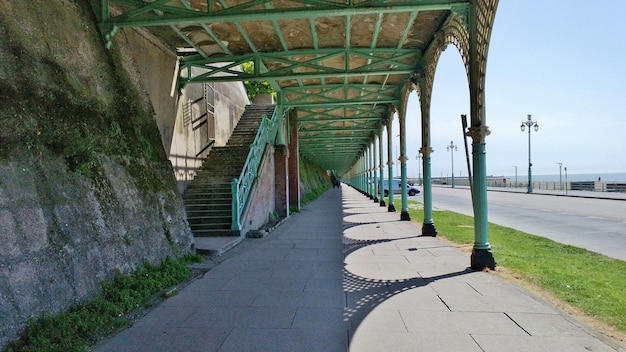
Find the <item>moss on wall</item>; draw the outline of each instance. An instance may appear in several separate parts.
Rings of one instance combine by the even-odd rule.
[[[53,0],[45,1],[20,1],[0,0],[0,159],[0,282],[0,348],[22,328],[28,319],[64,310],[98,292],[102,280],[110,279],[118,272],[127,272],[147,261],[155,264],[168,257],[193,251],[193,239],[184,215],[171,166],[166,157],[148,99],[140,88],[138,72],[129,72],[132,49],[119,40],[110,51],[103,46],[88,1]]]
[[[300,172],[300,185],[301,201],[302,205],[306,204],[310,200],[314,199],[331,186],[330,178],[326,170],[314,164],[303,158],[300,158],[300,164],[299,168]]]
[[[146,110],[128,73],[122,66],[120,54],[117,50],[107,51],[103,49],[88,7],[81,2],[52,1],[43,3],[15,2],[0,12],[0,33],[4,34],[4,40],[0,44],[6,56],[2,64],[0,84],[0,118],[4,127],[0,132],[0,158],[7,160],[20,157],[27,153],[42,155],[45,149],[65,159],[69,169],[97,180],[102,171],[98,162],[99,155],[120,156],[141,163],[128,163],[128,170],[138,180],[138,185],[147,191],[165,190],[169,185],[151,176],[150,163],[165,160],[159,133],[152,118],[152,112]],[[55,22],[26,30],[39,20]],[[49,13],[57,13],[62,20],[48,17]],[[76,36],[76,42],[66,42],[68,36]],[[72,19],[68,9],[80,15]]]

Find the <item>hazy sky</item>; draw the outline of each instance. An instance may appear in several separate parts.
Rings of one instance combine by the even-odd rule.
[[[573,0],[548,0],[542,1],[500,0],[489,49],[486,88],[486,122],[492,133],[487,139],[487,175],[514,175],[517,165],[519,177],[526,176],[528,164],[528,133],[520,130],[521,123],[530,113],[539,125],[539,132],[531,131],[533,175],[558,174],[560,161],[570,174],[619,172],[626,173],[626,39],[626,21],[622,18],[626,10],[626,1],[610,0],[589,1]],[[436,74],[431,107],[432,131],[431,144],[435,151],[432,155],[432,177],[451,175],[451,155],[445,148],[453,140],[459,149],[454,154],[455,175],[467,175],[460,114],[469,114],[469,91],[465,72],[458,50],[451,44],[440,58]],[[408,177],[418,176],[417,153],[421,144],[419,101],[414,92],[409,102],[407,118],[407,154],[410,159],[407,164]],[[398,123],[394,118],[393,136],[398,134]],[[393,148],[395,157],[399,144],[396,139]]]

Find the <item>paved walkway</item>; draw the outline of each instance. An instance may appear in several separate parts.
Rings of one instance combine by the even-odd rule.
[[[469,255],[436,238],[418,237],[420,224],[398,221],[399,213],[391,213],[346,185],[340,189],[331,189],[264,238],[246,240],[226,254],[223,262],[155,308],[129,328],[99,345],[97,351],[270,351],[274,352],[347,351],[361,352],[378,351],[619,351],[617,342],[598,334],[528,292],[490,273],[468,271]]]

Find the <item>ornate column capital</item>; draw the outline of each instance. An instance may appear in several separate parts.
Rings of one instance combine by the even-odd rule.
[[[391,167],[395,164],[391,161],[389,161],[385,164],[389,167]]]
[[[488,126],[472,126],[474,127],[470,127],[466,133],[466,136],[472,137],[473,143],[485,143],[485,140],[486,136],[490,135],[491,131],[489,130]]]
[[[409,158],[408,157],[403,155],[404,156],[401,156],[397,159],[401,162],[405,162],[409,160]]]
[[[424,157],[430,157],[430,153],[431,154],[435,151],[430,147],[423,147],[419,149],[419,151],[422,155]]]

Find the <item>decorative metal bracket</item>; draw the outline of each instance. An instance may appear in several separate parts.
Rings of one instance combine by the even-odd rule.
[[[486,136],[490,135],[491,131],[489,130],[488,126],[474,126],[469,128],[465,135],[471,137],[473,141],[473,143],[485,143]]]
[[[430,147],[423,147],[419,149],[419,151],[422,155],[425,158],[430,157],[430,153],[431,154],[435,151]]]

